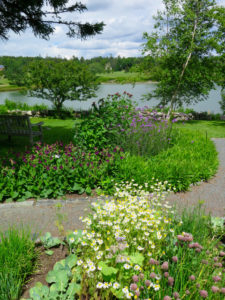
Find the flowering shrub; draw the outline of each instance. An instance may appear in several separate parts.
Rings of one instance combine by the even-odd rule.
[[[102,99],[98,101],[98,106],[94,102],[92,113],[85,119],[80,123],[76,124],[75,129],[74,141],[78,145],[91,151],[95,146],[99,149],[116,145],[116,137],[121,128],[126,129],[129,125],[129,118],[133,113],[134,109],[133,104],[131,100],[132,95],[128,93],[124,92],[122,96],[118,93],[113,95],[109,95],[106,99]]]
[[[148,156],[149,157],[157,154],[161,151],[167,149],[173,142],[176,132],[173,128],[172,132],[172,122],[165,120],[157,120],[157,118],[149,116],[142,116],[137,113],[131,118],[129,118],[130,122],[128,129],[121,128],[120,133],[118,136],[118,140],[117,144],[121,146],[132,155]]]
[[[116,169],[118,164],[123,158],[122,148],[116,147],[112,150],[104,149],[100,151],[86,152],[72,144],[63,145],[62,143],[57,143],[50,145],[42,145],[39,143],[30,150],[25,153],[12,153],[6,158],[0,158],[0,162],[2,167],[0,171],[0,201],[11,200],[26,199],[32,197],[54,197],[61,196],[67,193],[77,192],[81,193],[85,192],[89,194],[97,185],[101,187],[101,183],[107,177],[112,176]]]

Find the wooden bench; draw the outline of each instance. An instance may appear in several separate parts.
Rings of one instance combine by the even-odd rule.
[[[10,141],[12,136],[29,136],[29,140],[32,146],[33,142],[33,138],[36,137],[40,137],[40,140],[43,141],[43,132],[42,128],[43,122],[35,123],[37,124],[32,124],[30,121],[29,116],[25,115],[21,116],[15,115],[0,115],[0,134],[7,135]],[[38,130],[33,130],[33,127],[38,127]]]

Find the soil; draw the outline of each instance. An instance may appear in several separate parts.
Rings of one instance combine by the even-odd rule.
[[[37,282],[40,282],[45,285],[49,285],[48,284],[45,279],[48,273],[48,272],[52,270],[56,262],[57,262],[63,259],[68,255],[68,248],[62,245],[60,247],[56,248],[52,248],[50,249],[54,251],[53,255],[50,256],[45,253],[45,250],[43,246],[37,248],[37,250],[41,253],[38,260],[38,267],[36,272],[32,275],[31,275],[26,284],[23,288],[23,292],[21,298],[24,299],[28,299],[29,297],[29,290],[36,285]]]

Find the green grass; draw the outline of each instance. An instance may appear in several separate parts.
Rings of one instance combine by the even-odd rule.
[[[11,85],[8,80],[7,78],[1,77],[0,80],[0,92],[9,91],[11,91],[23,89],[24,88],[15,85]]]
[[[189,129],[195,131],[199,131],[206,135],[206,133],[209,138],[225,138],[225,121],[212,121],[199,120],[195,120],[191,121],[185,122],[185,125],[184,125],[180,122],[175,125],[179,128],[184,128]]]
[[[34,243],[30,237],[30,231],[22,229],[11,228],[6,232],[0,232],[0,241],[1,239],[0,248],[0,299],[9,300],[14,300],[19,299],[22,291],[22,287],[28,278],[29,275],[33,273],[35,268],[38,255],[35,249]]]
[[[98,82],[102,83],[105,82],[128,83],[139,82],[144,82],[150,80],[149,76],[136,72],[132,72],[116,71],[118,72],[104,73],[98,74]]]

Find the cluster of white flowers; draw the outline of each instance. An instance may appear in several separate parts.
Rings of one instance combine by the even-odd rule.
[[[151,194],[148,193],[133,183],[125,183],[121,186],[117,186],[116,198],[92,203],[93,214],[88,217],[80,218],[86,227],[76,240],[80,249],[81,256],[77,263],[78,266],[82,266],[82,270],[91,278],[95,278],[96,286],[98,290],[112,289],[117,290],[124,294],[124,298],[129,299],[136,297],[128,287],[131,284],[126,274],[127,282],[123,284],[116,282],[116,276],[109,282],[104,282],[103,269],[100,267],[107,262],[108,267],[119,268],[121,272],[128,274],[140,274],[145,266],[141,263],[133,262],[130,254],[135,253],[142,257],[148,261],[149,257],[156,258],[158,254],[158,249],[161,249],[161,245],[165,240],[168,235],[173,235],[175,231],[171,228],[172,212],[169,205],[165,200],[165,191],[167,183],[163,184],[159,182],[151,187]],[[153,283],[149,286],[157,292],[160,288],[159,282]],[[74,237],[79,233],[75,230]],[[72,236],[69,241],[75,241]],[[145,184],[146,190],[149,186]]]

